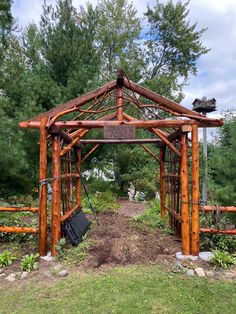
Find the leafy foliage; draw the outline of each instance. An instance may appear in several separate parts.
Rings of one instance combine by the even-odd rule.
[[[39,256],[38,252],[37,254],[30,253],[32,254],[28,255],[25,255],[21,260],[21,269],[24,271],[31,272],[33,270],[37,270],[39,266],[38,260]]]
[[[131,77],[136,80],[140,79],[141,68],[143,65],[143,61],[142,54],[138,40],[141,29],[141,20],[136,16],[137,12],[132,3],[130,3],[126,0],[100,0],[98,3],[98,13],[99,13],[97,38],[101,57],[101,75],[105,80],[112,79],[118,68],[122,68]]]
[[[232,254],[231,256],[228,252],[224,251],[215,250],[214,252],[213,250],[213,256],[210,261],[212,263],[217,267],[217,266],[226,269],[233,265],[236,265],[236,259]]]
[[[144,211],[144,213],[139,216],[134,218],[134,221],[140,226],[147,226],[152,229],[154,230],[159,229],[169,234],[172,234],[172,231],[167,224],[168,223],[161,218],[160,207],[160,202],[156,200],[153,200],[150,204],[149,208]]]
[[[235,168],[236,160],[236,153],[235,155],[236,147],[236,117],[230,112],[225,114],[225,123],[219,131],[218,141],[215,145],[211,147],[209,159],[210,173],[211,194],[212,194],[214,199],[220,204],[228,206],[236,205],[236,166]]]
[[[148,29],[146,44],[146,50],[148,69],[146,74],[148,79],[157,86],[160,80],[163,92],[167,83],[172,88],[168,88],[167,92],[169,95],[171,91],[181,91],[184,81],[182,84],[178,83],[180,79],[187,80],[190,73],[195,74],[197,70],[196,61],[201,55],[207,53],[209,50],[201,44],[201,37],[206,29],[196,30],[197,24],[191,24],[188,18],[188,1],[184,4],[179,1],[175,4],[170,0],[165,4],[157,1],[155,6],[151,9],[150,6],[145,14],[147,18],[149,30]]]
[[[16,258],[12,253],[8,251],[5,251],[1,253],[0,256],[0,267],[7,266],[13,265],[12,264]]]
[[[86,195],[84,195],[82,200],[82,204],[85,210],[91,213],[90,204],[93,206],[97,213],[98,212],[104,212],[113,210],[119,207],[119,206],[116,200],[116,196],[110,191],[107,191],[103,192],[97,192],[93,195],[90,195],[89,197],[89,201]]]

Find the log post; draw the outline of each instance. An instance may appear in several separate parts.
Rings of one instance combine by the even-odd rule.
[[[165,217],[166,212],[165,205],[166,201],[165,184],[165,155],[166,147],[162,147],[160,150],[160,193],[161,211],[161,218],[164,219]]]
[[[192,128],[192,220],[191,241],[191,254],[195,256],[198,256],[199,252],[199,152],[198,133],[198,129],[197,125],[193,125]]]
[[[46,116],[41,118],[40,131],[40,161],[39,178],[40,182],[39,189],[39,212],[38,210],[39,218],[39,252],[40,256],[44,256],[47,255],[47,185],[45,184],[41,184],[42,180],[45,180],[47,177],[47,133],[46,128],[47,120]]]
[[[181,184],[181,228],[182,250],[182,254],[185,255],[189,255],[190,253],[190,217],[189,206],[188,175],[188,142],[187,133],[183,133],[181,136],[181,168],[180,172]]]
[[[116,95],[117,99],[116,104],[117,107],[116,112],[117,119],[118,121],[122,121],[123,119],[123,90],[124,78],[124,74],[123,70],[118,70],[117,75],[117,86]]]
[[[117,110],[116,108],[117,119],[118,121],[122,121],[123,119],[123,91],[122,87],[117,87]]]
[[[82,178],[78,177],[76,179],[76,204],[78,207],[81,206],[82,203],[81,198],[81,179]],[[80,148],[76,150],[76,170],[79,175],[81,175],[81,148]]]
[[[73,207],[73,180],[72,176],[71,176],[68,178],[69,188],[69,209],[72,209]],[[71,155],[71,151],[69,151],[68,154],[68,173],[71,175],[72,171],[72,166]]]
[[[59,134],[53,134],[52,137],[52,175],[53,179],[52,184],[52,220],[51,225],[52,223],[51,238],[51,252],[52,256],[55,256],[57,252],[57,246],[61,236],[61,214],[60,210],[61,210],[60,206],[61,200],[61,192],[60,163],[60,138]]]

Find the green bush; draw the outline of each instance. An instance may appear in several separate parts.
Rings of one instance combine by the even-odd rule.
[[[93,195],[91,195],[89,196],[90,202],[97,212],[101,212],[110,211],[115,209],[119,206],[116,199],[116,195],[114,194],[110,191],[105,191],[107,192],[97,192]],[[90,205],[86,195],[83,195],[82,202],[83,207],[85,210],[90,212]]]
[[[233,253],[236,252],[236,236],[234,235],[213,234],[202,233],[204,234],[200,234],[200,237],[201,249],[213,250],[216,249],[221,251],[225,251]]]
[[[236,265],[236,260],[235,256],[229,254],[228,252],[224,251],[215,250],[214,252],[213,250],[213,256],[210,261],[212,263],[217,267],[217,266],[222,268],[226,269],[233,265]]]
[[[144,211],[144,213],[139,216],[134,218],[134,221],[140,225],[140,226],[145,225],[143,226],[147,226],[154,230],[156,229],[160,229],[168,233],[168,234],[172,234],[172,231],[168,225],[166,221],[161,218],[160,206],[160,202],[156,200],[154,200],[150,202],[149,208]]]
[[[204,234],[200,234],[201,249],[214,250],[216,249],[220,251],[236,252],[236,236],[234,235],[215,234],[211,234],[203,233]],[[209,213],[205,214],[201,214],[200,219],[200,226],[204,228],[228,229],[228,225],[232,224],[231,220],[230,220],[228,215],[223,213],[212,215]]]
[[[21,260],[21,269],[24,271],[31,272],[33,270],[37,270],[39,268],[39,264],[37,260],[38,260],[39,255],[38,253],[36,254],[31,253],[30,255],[25,255]]]
[[[63,260],[67,265],[71,265],[76,266],[74,265],[79,265],[81,261],[85,259],[88,254],[87,255],[87,251],[92,242],[91,240],[87,239],[83,241],[78,245],[79,246],[69,248],[63,252]]]
[[[13,254],[12,256],[12,253],[8,251],[4,251],[4,252],[0,254],[0,267],[7,266],[13,265],[12,264],[16,258]]]

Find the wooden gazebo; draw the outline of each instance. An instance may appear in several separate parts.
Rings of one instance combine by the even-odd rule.
[[[81,163],[102,144],[119,143],[139,144],[143,149],[157,160],[160,166],[160,185],[161,213],[163,218],[168,212],[170,224],[177,234],[181,235],[182,243],[182,254],[187,255],[198,255],[199,249],[199,160],[198,127],[217,127],[223,124],[222,120],[211,119],[187,108],[131,81],[125,77],[122,71],[118,71],[117,79],[106,84],[94,91],[88,93],[61,105],[19,124],[20,128],[38,128],[40,132],[40,164],[39,177],[40,181],[39,206],[39,227],[37,231],[39,235],[39,252],[41,256],[47,255],[47,182],[52,182],[51,231],[51,252],[54,256],[57,251],[57,244],[61,237],[61,225],[67,219],[81,206],[81,188],[80,175]],[[88,139],[89,131],[94,128],[103,128],[103,138],[97,139]],[[149,138],[136,139],[135,132],[136,127],[148,130]],[[52,169],[47,172],[48,138],[51,142]],[[160,155],[157,155],[144,145],[148,143],[154,143],[160,150]],[[87,154],[83,154],[83,145],[94,145]],[[189,165],[192,161],[191,174],[189,174]],[[75,197],[72,196],[76,189]],[[75,181],[75,189],[72,188]]]

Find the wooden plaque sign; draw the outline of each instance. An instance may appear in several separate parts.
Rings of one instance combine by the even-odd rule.
[[[115,126],[107,125],[108,126],[104,126],[104,139],[135,139],[135,128],[134,126],[124,125],[119,125]]]

